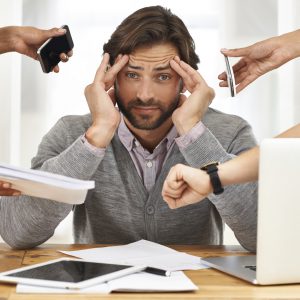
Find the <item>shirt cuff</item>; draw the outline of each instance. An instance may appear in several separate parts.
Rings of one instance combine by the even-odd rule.
[[[96,147],[88,142],[88,141],[85,136],[86,135],[82,135],[81,138],[80,138],[85,147],[92,153],[96,156],[102,158],[103,158],[105,153],[106,148],[100,148]]]
[[[179,149],[183,149],[187,147],[188,145],[192,143],[200,137],[204,132],[206,128],[202,122],[200,120],[190,131],[183,135],[179,137],[175,138],[176,144],[178,145]]]

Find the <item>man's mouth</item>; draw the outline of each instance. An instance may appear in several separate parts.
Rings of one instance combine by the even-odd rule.
[[[133,109],[138,112],[147,113],[151,113],[155,111],[159,110],[159,107],[155,106],[134,106]]]

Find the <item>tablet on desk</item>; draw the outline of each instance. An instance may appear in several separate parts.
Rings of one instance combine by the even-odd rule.
[[[46,262],[12,270],[0,273],[0,281],[7,282],[28,284],[49,287],[53,287],[73,289],[78,289],[83,288],[108,281],[117,278],[144,270],[146,266],[133,266],[101,263],[79,260],[81,259],[63,258],[58,259]]]

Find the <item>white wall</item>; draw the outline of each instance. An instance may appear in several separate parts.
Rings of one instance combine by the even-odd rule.
[[[133,0],[129,1],[113,0],[106,2],[95,0],[76,1],[66,0],[0,0],[0,26],[23,24],[46,28],[68,24],[75,44],[74,55],[68,64],[62,65],[60,74],[43,74],[38,63],[17,54],[0,55],[0,91],[1,95],[0,126],[1,145],[0,150],[0,160],[29,168],[31,159],[35,154],[39,143],[43,135],[52,127],[59,117],[68,114],[83,114],[89,112],[83,94],[84,87],[92,81],[96,69],[101,59],[102,47],[118,24],[128,15],[137,9],[145,6],[159,4],[170,8],[183,19],[195,40],[196,48],[201,60],[199,70],[207,81],[216,90],[216,97],[212,105],[222,111],[239,115],[249,121],[259,141],[266,137],[271,137],[300,120],[300,90],[295,79],[300,75],[299,60],[290,63],[280,69],[266,75],[256,81],[234,99],[228,97],[230,91],[218,87],[217,75],[223,71],[225,66],[223,58],[219,51],[220,47],[241,47],[265,38],[300,27],[300,22],[296,12],[300,10],[300,1],[294,0],[188,0],[184,1],[166,0],[155,1],[149,0]],[[57,229],[56,236],[49,241],[53,242],[71,242],[71,216]],[[236,243],[230,231],[226,228],[225,243]]]

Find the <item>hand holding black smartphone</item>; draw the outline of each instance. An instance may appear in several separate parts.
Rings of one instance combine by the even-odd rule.
[[[61,36],[55,37],[49,39],[39,48],[37,52],[39,61],[43,70],[43,72],[47,73],[51,72],[56,65],[61,61],[59,57],[61,53],[67,53],[73,49],[74,45],[68,25],[64,25],[60,28],[66,29],[66,33],[65,34]]]

